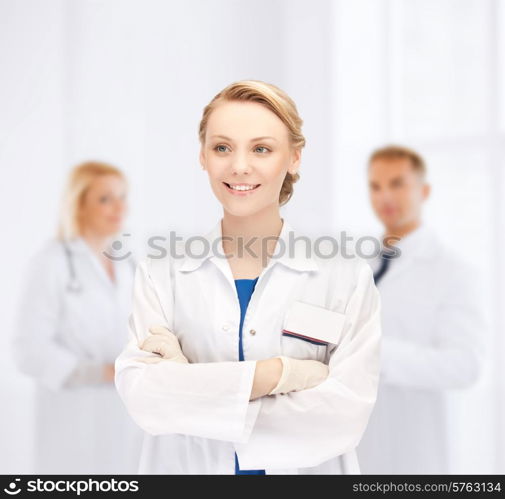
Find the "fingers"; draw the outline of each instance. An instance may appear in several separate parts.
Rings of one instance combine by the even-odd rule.
[[[314,387],[323,382],[329,376],[329,367],[325,364],[321,362],[313,360],[304,360],[280,356],[283,364],[283,371],[280,379],[277,385],[269,394],[284,394],[293,391],[299,391]]]
[[[166,346],[164,342],[160,341],[157,337],[150,336],[144,340],[140,346],[142,350],[158,354],[162,356],[166,350]]]
[[[142,350],[157,354],[167,360],[171,360],[179,362],[189,363],[187,359],[183,354],[177,336],[167,328],[163,326],[153,326],[148,329],[150,333],[139,346]]]
[[[328,377],[329,373],[329,367],[325,364],[321,362],[317,361],[307,361],[311,363],[310,365],[310,374],[307,380],[306,388],[310,388],[318,385],[324,381]]]

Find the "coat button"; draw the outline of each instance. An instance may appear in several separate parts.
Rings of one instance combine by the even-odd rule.
[[[230,326],[228,325],[230,324],[225,324],[222,326],[222,330],[227,331],[228,331]]]
[[[251,335],[255,335],[256,333],[257,332],[253,329],[252,328],[249,332]]]

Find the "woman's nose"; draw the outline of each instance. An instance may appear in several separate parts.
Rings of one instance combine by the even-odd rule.
[[[235,173],[247,173],[250,171],[250,167],[248,161],[247,155],[246,153],[240,154],[242,153],[237,153],[233,160],[232,165],[232,171]]]

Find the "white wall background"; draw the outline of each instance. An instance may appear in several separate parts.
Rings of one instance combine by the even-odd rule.
[[[486,378],[469,394],[454,397],[455,472],[480,473],[505,472],[505,370],[499,364],[505,351],[504,331],[505,269],[503,262],[505,215],[505,100],[503,94],[505,74],[505,8],[500,0],[255,0],[184,0],[0,0],[0,221],[3,231],[0,257],[3,263],[0,298],[3,327],[0,336],[1,367],[0,386],[0,474],[31,472],[31,382],[15,372],[8,345],[19,284],[26,260],[54,231],[62,182],[69,167],[86,158],[108,159],[125,170],[131,181],[131,212],[128,228],[139,246],[147,234],[175,229],[188,233],[207,229],[221,213],[198,162],[197,126],[204,106],[222,87],[235,80],[250,78],[276,83],[293,97],[303,119],[307,144],[296,194],[283,211],[307,232],[347,230],[372,233],[379,229],[368,206],[365,161],[371,149],[389,142],[400,142],[420,150],[427,160],[434,193],[426,208],[425,219],[467,258],[480,264],[487,286],[493,345]]]

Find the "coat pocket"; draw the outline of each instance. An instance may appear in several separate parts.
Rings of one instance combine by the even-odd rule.
[[[284,317],[282,333],[283,338],[289,338],[310,344],[319,347],[325,347],[331,344],[338,345],[343,329],[345,318],[345,314],[333,311],[323,307],[299,301],[294,301],[290,306]]]

